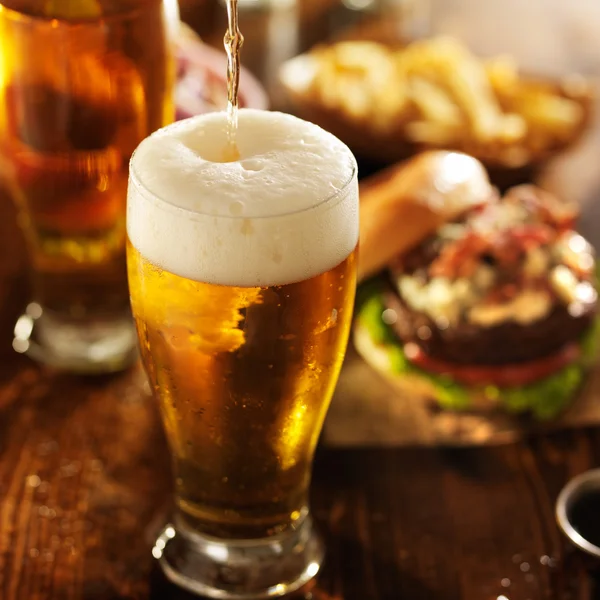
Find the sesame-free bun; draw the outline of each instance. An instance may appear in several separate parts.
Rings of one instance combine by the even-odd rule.
[[[431,151],[423,153],[408,161],[392,167],[362,182],[360,189],[360,232],[359,281],[375,274],[394,258],[415,246],[438,229],[444,223],[455,219],[473,207],[486,203],[496,195],[482,163],[466,154],[442,151]]]

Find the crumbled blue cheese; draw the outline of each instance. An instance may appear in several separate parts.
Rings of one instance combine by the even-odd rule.
[[[462,308],[473,302],[474,294],[471,283],[466,279],[459,279],[452,281],[443,277],[434,277],[428,283],[424,283],[413,277],[404,275],[399,278],[397,284],[401,295],[414,310],[424,313],[434,320],[444,316],[450,323],[454,323],[459,319]]]
[[[576,300],[576,291],[579,281],[578,279],[571,269],[564,265],[558,265],[550,272],[550,281],[553,288],[557,295],[567,304],[569,304]]]
[[[554,246],[553,251],[557,262],[562,263],[571,268],[585,272],[592,272],[595,262],[592,249],[588,242],[583,237],[578,234],[572,234],[570,235],[564,235]]]
[[[546,250],[538,247],[529,250],[526,255],[523,271],[526,276],[533,278],[544,276],[548,270],[550,262],[550,256]]]
[[[460,240],[465,237],[466,225],[462,223],[454,223],[450,222],[443,225],[439,228],[437,233],[438,237],[442,240],[450,240],[455,241]]]
[[[492,289],[496,278],[494,269],[485,265],[481,265],[470,280],[463,278],[452,280],[442,277],[435,277],[426,283],[419,279],[408,275],[401,275],[397,281],[398,290],[406,303],[414,310],[425,314],[438,324],[443,323],[454,326],[464,313],[467,320],[483,327],[491,327],[505,321],[511,321],[523,324],[528,324],[546,316],[550,310],[552,302],[549,294],[545,291],[525,290],[508,302],[500,303],[483,303],[482,301],[488,291]],[[540,268],[540,263],[547,260],[535,256],[531,261],[538,261],[537,265],[533,263],[535,268]]]
[[[483,289],[488,289],[493,285],[494,277],[493,270],[482,266],[471,280],[464,278],[453,280],[443,277],[435,277],[426,283],[412,276],[402,274],[397,281],[397,286],[400,294],[408,305],[414,310],[424,313],[436,322],[456,323],[465,309],[475,303],[481,294]]]
[[[501,303],[482,303],[483,299],[496,283],[496,272],[490,265],[481,264],[470,279],[462,278],[451,280],[444,277],[436,277],[427,282],[413,276],[402,275],[397,278],[397,286],[401,296],[412,309],[425,314],[437,323],[456,324],[463,315],[469,321],[483,327],[491,327],[506,321],[510,321],[525,325],[545,317],[552,309],[552,297],[547,291],[527,289],[508,301]],[[587,291],[571,269],[563,264],[550,269],[549,278],[551,286],[560,299],[569,306],[589,302]],[[554,258],[564,259],[568,247],[566,243],[559,243],[550,248],[533,248],[527,252],[522,272],[529,278],[534,279],[547,276]],[[461,225],[449,224],[444,227],[444,235],[449,238],[461,235]],[[579,240],[573,237],[570,242],[577,244]]]
[[[546,316],[551,308],[552,302],[550,296],[547,292],[538,290],[525,290],[506,303],[480,304],[471,307],[467,318],[472,322],[483,327],[491,327],[507,321],[512,321],[524,325],[534,322]]]

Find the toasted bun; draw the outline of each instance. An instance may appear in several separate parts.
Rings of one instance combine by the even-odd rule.
[[[473,207],[487,202],[496,195],[483,166],[478,160],[461,153],[441,151],[425,152],[400,165],[392,167],[362,182],[360,190],[360,231],[359,280],[365,279],[383,268],[390,260],[412,248],[434,232],[443,224],[456,218]]]

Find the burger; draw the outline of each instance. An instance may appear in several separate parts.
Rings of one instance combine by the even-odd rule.
[[[356,349],[369,363],[405,384],[407,389],[434,400],[443,408],[474,411],[500,409],[544,419],[555,417],[573,400],[595,355],[597,300],[594,250],[575,230],[578,208],[532,185],[514,187],[501,197],[490,184],[482,164],[465,154],[431,151],[365,182],[361,191],[361,250],[359,277],[362,281],[353,333]]]

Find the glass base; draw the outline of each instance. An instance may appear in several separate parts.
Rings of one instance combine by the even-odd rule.
[[[100,374],[120,371],[129,366],[137,359],[137,340],[135,328],[131,315],[127,313],[111,319],[85,321],[73,319],[45,310],[37,303],[30,303],[23,314],[18,319],[14,329],[13,347],[16,352],[24,354],[39,362],[61,369],[84,374]]]
[[[257,540],[222,540],[201,535],[180,526],[168,525],[157,539],[151,554],[157,559],[166,577],[173,583],[190,592],[210,598],[225,600],[255,600],[279,597],[298,590],[312,579],[319,571],[324,555],[324,546],[313,526],[311,518],[307,517],[298,528],[281,535]]]

